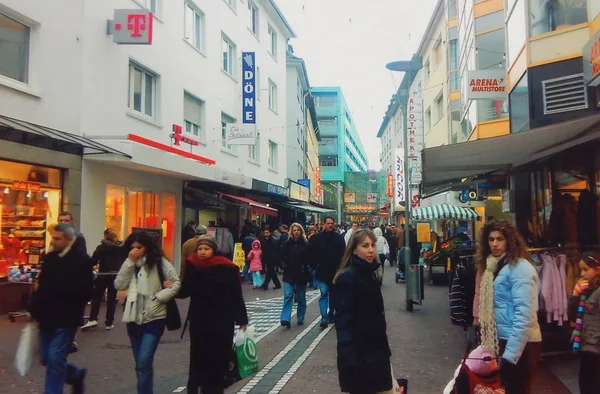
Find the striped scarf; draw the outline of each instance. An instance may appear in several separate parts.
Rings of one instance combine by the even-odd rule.
[[[585,312],[585,308],[586,302],[591,292],[592,291],[588,290],[583,293],[580,298],[577,310],[577,314],[576,323],[575,329],[573,333],[573,353],[578,354],[580,350],[581,342],[581,337],[583,325],[583,319]]]

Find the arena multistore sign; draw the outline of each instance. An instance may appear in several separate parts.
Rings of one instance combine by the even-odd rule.
[[[506,74],[505,70],[471,70],[467,72],[467,93],[466,98],[467,100],[490,99],[507,99]]]

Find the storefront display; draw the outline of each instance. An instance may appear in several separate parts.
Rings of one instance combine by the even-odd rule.
[[[16,282],[31,282],[32,271],[36,268],[50,243],[50,237],[47,231],[48,224],[57,222],[60,209],[61,191],[61,171],[57,169],[0,160],[0,280],[5,279]]]

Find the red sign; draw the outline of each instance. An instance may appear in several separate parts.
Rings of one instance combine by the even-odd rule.
[[[321,175],[321,169],[320,167],[316,167],[315,171],[316,177],[316,196],[321,198],[322,194]]]
[[[19,181],[13,181],[12,189],[14,190],[29,191],[37,192],[41,191],[41,184],[37,182]]]
[[[393,174],[388,174],[387,179],[387,194],[389,198],[393,198],[394,196],[394,178]]]
[[[197,146],[200,145],[200,142],[191,138],[184,136],[182,132],[182,126],[175,124],[173,124],[173,134],[170,136],[175,140],[174,145],[176,146],[180,146],[180,142],[183,142],[189,144],[193,146]]]
[[[216,164],[215,160],[214,160],[179,149],[145,138],[135,134],[128,134],[127,137],[128,140],[152,147],[153,148],[161,150],[204,163],[210,165]]]
[[[418,195],[414,195],[413,197],[412,195],[412,200],[411,204],[412,208],[416,208],[419,207],[420,203],[420,196]]]
[[[600,73],[600,38],[593,43],[591,50],[590,61],[592,69],[592,78],[593,78],[598,74]]]

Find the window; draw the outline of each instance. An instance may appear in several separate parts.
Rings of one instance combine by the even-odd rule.
[[[235,12],[236,9],[236,0],[224,0]]]
[[[152,12],[154,15],[159,16],[160,14],[161,9],[161,5],[159,2],[163,1],[161,0],[134,0],[144,7]]]
[[[425,111],[424,122],[424,130],[426,134],[431,130],[431,109],[430,107]]]
[[[250,145],[248,146],[249,152],[248,156],[250,160],[257,162],[261,161],[260,160],[260,154],[259,156],[260,150],[260,133],[257,133],[257,136],[254,145]]]
[[[435,123],[436,123],[443,117],[444,113],[444,99],[443,92],[440,92],[439,96],[435,98]]]
[[[338,156],[321,156],[320,159],[320,165],[323,167],[337,167],[338,165]]]
[[[274,82],[269,79],[269,108],[276,112],[277,110],[277,105],[278,95],[277,86]]]
[[[129,108],[135,111],[150,117],[155,117],[156,100],[156,96],[157,75],[141,66],[135,63],[130,63],[129,70]]]
[[[205,17],[203,13],[191,3],[187,2],[185,9],[185,38],[191,45],[200,50],[203,50],[204,46],[204,19]]]
[[[232,149],[232,145],[228,144],[227,143],[227,135],[228,125],[233,124],[235,123],[235,119],[234,119],[222,112],[221,115],[221,139],[222,147],[226,148],[230,150]]]
[[[316,106],[319,107],[335,107],[337,104],[337,97],[334,95],[319,95],[314,97]]]
[[[252,32],[258,37],[259,33],[259,10],[255,3],[249,0],[248,2],[249,18],[249,27]]]
[[[256,69],[255,79],[256,89],[256,96],[257,100],[260,100],[261,98],[261,71],[260,67],[257,66]]]
[[[457,0],[448,0],[447,7],[447,15],[449,19],[457,17]]]
[[[0,74],[7,77],[24,83],[28,83],[30,28],[0,13]]]
[[[423,67],[423,74],[424,84],[427,85],[428,80],[429,82],[430,74],[430,63],[429,59],[427,59]]]
[[[587,22],[588,21],[587,12],[587,0],[560,0],[550,3],[554,6],[548,4],[547,0],[529,0],[530,4],[529,11],[529,18],[531,37],[549,32],[559,30],[571,26]]]
[[[224,35],[222,35],[222,53],[223,57],[222,64],[222,69],[227,73],[232,76],[234,75],[234,67],[236,55],[236,48],[235,44]]]
[[[441,34],[440,34],[434,43],[433,54],[433,63],[435,68],[437,65],[441,60],[443,56],[442,55],[443,46],[441,45],[442,41],[442,39]]]
[[[277,58],[277,34],[274,28],[270,25],[268,27],[268,31],[270,42],[269,53],[275,58]]]
[[[268,145],[268,164],[269,168],[275,169],[277,168],[278,154],[278,147],[277,143],[274,142],[269,140]]]
[[[475,34],[479,33],[497,28],[504,27],[505,17],[504,10],[496,12],[479,17],[475,18]]]
[[[526,72],[509,95],[510,129],[511,134],[530,130],[530,110],[528,82],[528,73]]]
[[[505,33],[504,28],[487,33],[478,35],[475,37],[476,47],[477,69],[482,70],[505,68]]]
[[[297,98],[299,103],[301,103],[302,98],[303,94],[303,90],[301,81],[299,77],[297,79]]]
[[[188,133],[200,138],[201,142],[206,142],[206,140],[203,127],[202,128],[203,122],[204,102],[187,93],[184,92],[184,117],[185,131]]]
[[[507,63],[509,67],[512,65],[520,51],[524,45],[526,40],[526,27],[525,0],[518,0],[509,16],[506,26],[507,52]]]

